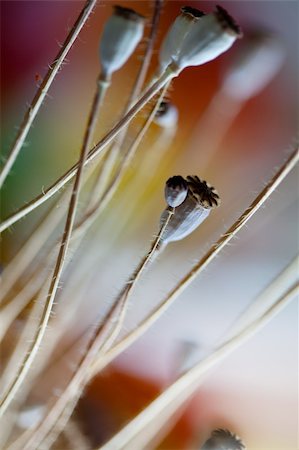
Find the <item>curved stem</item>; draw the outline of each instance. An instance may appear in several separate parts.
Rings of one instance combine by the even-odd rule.
[[[23,383],[30,369],[39,349],[49,321],[60,280],[62,273],[67,252],[74,223],[80,189],[83,170],[94,128],[96,124],[97,116],[105,94],[106,88],[106,84],[100,83],[95,95],[84,138],[77,172],[73,188],[63,235],[56,263],[52,277],[45,307],[42,314],[38,328],[29,351],[24,360],[22,366],[17,373],[13,381],[1,400],[0,407],[0,416],[3,415]]]
[[[116,300],[114,304],[113,308],[118,307],[117,305],[120,305],[120,310],[116,317],[112,316],[111,321],[113,324],[113,328],[111,333],[108,337],[104,343],[101,348],[101,354],[105,353],[111,346],[119,334],[122,328],[127,310],[128,306],[128,302],[131,295],[139,279],[147,266],[153,261],[153,257],[156,256],[159,249],[164,249],[162,238],[165,231],[169,223],[174,212],[174,208],[168,207],[168,214],[165,221],[152,245],[151,249],[148,253],[143,259],[130,278]]]
[[[0,188],[1,188],[15,161],[22,147],[34,120],[50,87],[66,56],[74,43],[96,4],[97,0],[87,0],[84,7],[61,48],[58,54],[51,65],[50,64],[48,72],[46,75],[24,117],[18,134],[8,157],[0,173]]]
[[[297,283],[290,288],[263,314],[233,337],[221,345],[211,354],[202,360],[182,375],[168,388],[139,414],[107,443],[96,450],[100,450],[134,448],[145,448],[146,444],[152,439],[175,412],[196,390],[200,385],[203,375],[230,354],[252,336],[279,312],[291,300],[299,293],[299,284]],[[145,437],[145,433],[147,442],[142,441]],[[157,424],[152,428],[153,423]],[[144,432],[148,429],[148,433]]]
[[[160,16],[162,3],[163,0],[155,0],[155,5],[151,21],[151,26],[148,38],[147,39],[147,44],[142,63],[138,73],[131,93],[128,100],[127,104],[124,109],[123,116],[127,113],[133,105],[140,93],[148,70],[152,55],[156,38]],[[118,136],[109,152],[105,161],[101,168],[90,194],[87,204],[91,207],[102,197],[105,188],[113,170],[117,158],[120,153],[127,134],[127,126]]]
[[[116,300],[95,332],[93,337],[89,342],[86,352],[79,363],[77,369],[67,387],[61,396],[39,426],[26,443],[24,450],[32,448],[33,443],[38,446],[48,434],[59,419],[61,417],[65,422],[65,413],[68,418],[76,404],[75,400],[79,398],[86,384],[89,379],[88,374],[91,365],[100,352],[103,353],[107,347],[109,347],[118,335],[124,320],[129,295],[145,268],[152,259],[153,255],[157,252],[161,239],[166,228],[173,213],[173,209],[170,209],[167,219],[161,228],[157,238],[155,239],[149,252],[138,267],[129,282],[129,287],[125,286]]]
[[[98,156],[105,148],[130,122],[136,115],[152,98],[164,85],[177,75],[170,66],[165,71],[157,81],[152,85],[149,88],[145,93],[135,104],[130,110],[89,152],[87,156],[84,164],[88,164]],[[55,194],[69,181],[74,177],[78,168],[78,163],[73,166],[42,194],[37,197],[1,223],[0,228],[0,232],[2,232],[29,213],[41,205]]]
[[[170,83],[166,83],[162,90],[156,103],[141,129],[135,138],[127,153],[124,156],[118,168],[118,169],[110,183],[106,189],[102,197],[89,208],[76,226],[73,237],[76,238],[86,231],[93,223],[96,218],[102,213],[113,196],[118,187],[124,173],[134,156],[139,145],[152,122],[157,111],[165,95]]]
[[[91,378],[100,370],[101,370],[147,331],[163,314],[173,303],[176,299],[207,266],[243,227],[247,222],[260,208],[265,202],[271,194],[280,184],[295,166],[299,160],[299,153],[297,147],[286,161],[251,204],[235,222],[218,240],[203,257],[197,264],[195,264],[185,277],[181,280],[159,305],[131,332],[126,336],[102,357],[97,360],[92,369]]]

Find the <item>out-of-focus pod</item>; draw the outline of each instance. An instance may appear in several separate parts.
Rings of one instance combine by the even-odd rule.
[[[176,126],[178,121],[178,110],[176,106],[174,104],[167,101],[162,101],[157,112],[154,119],[154,122],[161,127],[166,128],[171,128]]]
[[[246,33],[246,38],[241,43],[233,61],[231,63],[224,77],[222,89],[226,95],[239,101],[245,101],[256,95],[265,88],[268,83],[274,78],[282,66],[285,56],[285,50],[281,42],[275,34],[259,30]]]
[[[172,71],[178,75],[185,67],[202,65],[214,59],[227,50],[232,46],[236,39],[242,36],[240,28],[232,17],[221,7],[218,5],[213,13],[195,17],[184,13],[178,17],[169,31],[161,48],[160,55],[160,69],[165,68],[168,64]]]
[[[123,7],[116,5],[112,15],[105,24],[101,38],[99,52],[103,78],[109,79],[113,73],[122,67],[127,61],[134,51],[143,36],[144,26],[144,17],[139,14],[132,9]]]

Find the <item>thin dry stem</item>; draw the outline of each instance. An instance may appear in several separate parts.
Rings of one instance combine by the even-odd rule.
[[[243,227],[247,222],[259,209],[265,202],[271,194],[279,185],[294,167],[298,161],[299,157],[298,147],[296,148],[280,169],[251,204],[237,220],[211,248],[204,256],[188,273],[175,287],[166,297],[138,326],[135,330],[130,333],[118,343],[105,355],[96,362],[90,375],[92,377],[128,347],[147,331],[162,315],[171,305],[176,299],[192,282],[213,260],[215,257]]]
[[[152,53],[155,38],[157,31],[157,27],[161,6],[161,1],[157,0],[156,3],[152,21],[152,25],[147,47],[144,58],[142,63],[127,106],[124,112],[128,111],[129,107],[133,102],[137,96],[143,84],[146,73]],[[41,242],[40,236],[49,230],[52,231],[51,218],[55,225],[59,219],[60,221],[61,212],[58,217],[55,209],[50,213],[49,222],[47,217],[39,229],[36,237],[33,242],[34,245],[29,248],[29,252],[26,246],[21,259],[22,263],[36,254],[33,250],[39,247]],[[127,164],[123,164],[123,169],[127,166],[129,162],[128,159],[132,158],[135,152],[150,124],[162,100],[162,95],[159,99],[145,124],[130,148],[129,153],[129,158],[124,158]],[[6,331],[11,322],[21,311],[27,304],[30,299],[30,295],[25,295],[31,292],[35,293],[36,289],[33,291],[25,287],[23,291],[24,295],[18,295],[17,303],[9,308],[13,314],[9,315],[6,325],[5,330]],[[30,280],[30,287],[34,288],[37,283],[39,288],[44,283],[44,277],[40,278],[37,271],[35,276],[36,280]],[[116,182],[120,180],[123,170],[122,170],[117,178]],[[115,190],[109,195],[109,199],[111,198]],[[87,230],[88,227],[84,227],[83,232]],[[107,205],[107,197],[108,191],[105,197]],[[63,214],[63,208],[60,208],[58,212],[61,210]],[[106,82],[103,88],[107,88]],[[118,140],[118,145],[122,144]],[[83,233],[80,232],[81,238]],[[19,263],[18,266],[23,267]],[[101,75],[98,79],[101,80]],[[94,211],[96,214],[96,207]],[[80,223],[83,224],[84,220]],[[92,222],[90,219],[90,225]],[[115,182],[112,187],[116,184]]]
[[[205,112],[203,114],[195,128],[187,145],[186,152],[189,153],[197,149],[205,149],[197,155],[196,163],[201,167],[201,171],[204,172],[206,168],[217,152],[228,131],[243,107],[243,103],[227,97],[220,89],[215,95]]]
[[[269,308],[259,317],[239,333],[221,345],[210,355],[202,360],[182,375],[167,389],[107,443],[98,448],[102,450],[115,449],[121,450],[135,448],[144,448],[158,432],[175,412],[192,396],[201,383],[203,375],[239,347],[265,325],[299,293],[299,284],[297,283],[290,288]]]
[[[220,244],[222,249],[243,227],[247,222],[259,209],[265,202],[271,194],[279,185],[294,167],[298,161],[298,149],[296,148],[286,162],[274,176],[251,204],[237,220],[211,248],[206,254],[188,273],[177,285],[163,301],[137,326],[135,330],[126,335],[122,340],[114,345],[107,353],[96,360],[89,374],[90,378],[105,367],[115,358],[126,349],[148,330],[162,315],[171,305],[177,297],[208,265],[220,251]]]
[[[165,221],[152,245],[151,249],[148,253],[143,259],[128,281],[118,297],[114,303],[115,307],[120,301],[121,305],[120,312],[116,318],[112,318],[113,323],[113,327],[112,332],[108,338],[104,343],[101,349],[101,354],[106,352],[111,346],[119,334],[123,326],[128,306],[129,299],[132,294],[134,289],[146,267],[152,262],[154,257],[158,254],[158,252],[165,248],[164,246],[161,249],[162,237],[169,223],[174,212],[174,208],[169,207],[167,216]]]
[[[73,420],[69,420],[65,428],[64,429],[64,434],[69,442],[70,445],[72,450],[87,450],[91,449],[91,444],[89,443],[87,438],[80,429],[79,425]]]
[[[270,195],[284,179],[296,164],[299,156],[297,147],[282,167],[247,209],[226,233],[218,240],[201,260],[178,284],[165,299],[134,331],[130,333],[119,343],[115,346],[105,355],[97,360],[93,366],[91,371],[89,367],[98,351],[105,339],[99,343],[99,346],[92,345],[89,349],[86,356],[91,356],[82,362],[79,370],[67,388],[72,390],[75,382],[74,392],[76,391],[88,371],[90,379],[99,370],[100,370],[125,349],[130,345],[150,327],[162,314],[170,305],[174,300],[212,260],[215,256],[243,227],[252,216],[264,203]],[[35,438],[42,435],[44,436],[48,433],[48,429],[43,435],[43,427],[45,423],[44,421],[34,433]],[[59,404],[63,398],[60,398],[55,406],[54,411],[59,409]],[[57,416],[55,412],[56,416],[53,423],[57,421]],[[61,411],[65,408],[62,404]],[[66,404],[69,400],[68,397]]]
[[[3,390],[6,390],[11,383],[15,375],[16,371],[18,371],[23,360],[30,348],[31,344],[30,344],[34,336],[35,326],[36,328],[36,322],[39,322],[39,318],[43,309],[44,305],[37,301],[33,306],[29,313],[29,317],[26,322],[22,331],[21,332],[17,342],[11,354],[3,372],[1,376],[0,383]],[[41,294],[46,295],[47,291],[43,289]]]
[[[78,167],[70,201],[65,227],[60,247],[49,290],[45,307],[42,315],[32,344],[30,348],[29,353],[25,356],[22,367],[18,371],[12,383],[1,400],[0,409],[0,416],[2,416],[14,398],[25,379],[30,369],[39,349],[49,321],[57,291],[62,273],[67,252],[74,223],[84,165],[86,160],[91,139],[95,126],[99,109],[105,94],[105,90],[102,84],[98,86],[94,99],[87,127],[85,134]]]
[[[29,449],[32,442],[37,443],[42,442],[56,423],[59,430],[64,429],[61,422],[65,423],[66,417],[68,418],[76,405],[75,399],[79,399],[88,379],[86,376],[88,370],[95,358],[100,353],[104,353],[106,349],[110,347],[118,335],[123,324],[127,307],[129,296],[145,268],[152,259],[157,250],[164,232],[173,213],[171,208],[167,219],[163,225],[149,252],[138,267],[129,282],[121,292],[88,344],[88,348],[80,362],[77,369],[68,385],[61,396],[54,405],[38,428],[33,432],[31,437],[27,443],[25,449]],[[54,432],[55,436],[59,434]]]
[[[26,285],[13,299],[13,300],[2,308],[0,316],[0,342],[2,341],[7,331],[13,322],[18,316],[25,307],[29,304],[33,297],[40,289],[48,277],[48,271],[44,268],[43,272],[41,273],[38,271],[29,281]]]
[[[288,288],[293,282],[298,281],[299,275],[298,269],[299,267],[299,254],[294,258],[290,263],[280,274],[276,276],[274,280],[266,287],[261,296],[259,296],[238,316],[225,334],[225,339],[227,340],[238,332],[247,325],[252,320],[256,318],[264,309],[271,304],[273,298]],[[223,341],[222,337],[219,341]]]
[[[30,269],[32,270],[32,262],[33,260],[39,252],[44,243],[62,219],[65,213],[64,207],[55,205],[53,208],[41,222],[37,228],[32,234],[12,260],[5,268],[1,287],[0,300],[1,302],[12,288],[16,282],[30,265]]]
[[[86,231],[94,222],[96,218],[100,215],[109,203],[118,187],[121,180],[126,170],[133,158],[138,147],[152,122],[159,107],[168,89],[169,83],[166,83],[160,94],[158,99],[151,111],[144,124],[135,138],[132,144],[127,152],[124,156],[122,162],[121,162],[117,171],[103,195],[91,208],[87,210],[82,219],[78,223],[74,232],[74,238],[76,238]]]
[[[151,59],[157,34],[158,30],[158,27],[163,0],[155,0],[155,4],[150,26],[150,32],[147,40],[147,44],[139,70],[130,95],[122,115],[125,115],[133,105],[140,93],[146,77]],[[128,127],[126,127],[118,136],[108,154],[103,166],[101,167],[87,202],[89,208],[94,206],[102,196],[118,156],[122,149],[123,144],[127,135]]]
[[[89,152],[86,159],[85,164],[87,164],[94,160],[106,147],[131,121],[144,106],[152,99],[154,95],[162,89],[166,83],[177,75],[168,67],[158,80],[152,85],[149,88],[130,110]],[[73,166],[51,186],[40,195],[21,208],[1,223],[0,228],[1,233],[13,224],[34,210],[54,195],[69,181],[74,177],[78,168],[78,163]]]
[[[1,188],[15,161],[22,147],[34,120],[43,102],[56,75],[60,69],[65,58],[74,43],[96,4],[97,0],[87,0],[77,20],[72,28],[60,50],[50,66],[48,71],[24,117],[14,144],[0,174],[0,188]]]

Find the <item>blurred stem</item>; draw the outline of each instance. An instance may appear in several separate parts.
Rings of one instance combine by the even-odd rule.
[[[65,227],[60,246],[58,255],[44,309],[40,320],[38,324],[37,330],[28,354],[24,358],[21,368],[17,371],[16,376],[1,400],[0,409],[0,417],[5,412],[23,383],[31,367],[43,339],[50,317],[62,273],[71,235],[73,228],[78,201],[84,165],[88,154],[88,150],[97,119],[98,113],[103,101],[108,84],[106,79],[104,83],[100,77],[89,118],[83,141],[80,158],[69,205]]]
[[[168,388],[107,443],[98,449],[107,450],[113,448],[121,449],[134,448],[145,448],[151,440],[168,421],[173,414],[191,397],[199,386],[201,382],[203,375],[230,354],[252,336],[286,306],[289,301],[299,294],[299,284],[297,283],[290,288],[269,308],[262,315],[252,322],[229,340],[220,345],[213,353],[199,362],[181,376]]]
[[[145,123],[131,145],[120,166],[113,180],[105,192],[103,199],[96,202],[87,212],[81,221],[75,227],[76,235],[72,237],[82,237],[89,227],[103,210],[113,196],[122,177],[128,165],[132,159],[138,147],[149,127],[154,117],[167,90],[168,83],[163,89],[161,94]],[[59,210],[53,210],[38,229],[32,241],[28,241],[31,245],[26,245],[24,250],[21,254],[21,261],[17,260],[17,270],[8,271],[8,278],[5,286],[7,292],[16,278],[17,274],[21,272],[24,265],[28,262],[36,255],[45,239],[45,233],[50,233],[61,218],[64,213],[64,208],[60,206]],[[139,93],[145,77],[153,50],[154,41],[157,31],[158,20],[160,15],[161,4],[161,0],[156,0],[151,30],[147,47],[143,62],[141,66],[129,100],[125,110],[126,112]],[[18,295],[7,309],[8,314],[4,315],[5,327],[4,334],[11,323],[27,304],[31,300],[30,293],[35,294],[42,285],[44,277],[39,276],[37,269],[32,280],[30,280],[30,287],[25,287]],[[103,96],[108,86],[106,80],[100,75],[98,81]],[[119,150],[122,143],[121,138],[125,138],[126,129],[114,147]],[[62,197],[62,204],[66,199],[69,192],[65,192]],[[92,193],[93,196],[98,195],[97,188]],[[90,205],[91,197],[87,204]]]
[[[62,426],[59,424],[60,418],[64,421],[66,416],[69,417],[76,404],[76,400],[78,400],[89,378],[88,376],[89,370],[93,362],[98,355],[104,353],[106,349],[111,345],[118,335],[123,324],[129,295],[144,270],[156,253],[162,237],[173,213],[173,209],[169,209],[169,214],[158,235],[154,241],[149,252],[138,267],[129,282],[129,287],[125,286],[96,330],[93,337],[89,341],[88,346],[72,378],[64,391],[37,429],[34,430],[30,438],[26,443],[24,450],[32,448],[32,445],[40,445],[55,425],[57,423],[60,430]]]
[[[98,356],[98,352],[106,338],[101,328],[100,332],[103,339],[98,342],[97,337],[98,333],[92,340],[85,356],[80,364],[80,368],[74,375],[66,390],[48,414],[49,419],[43,421],[37,429],[32,432],[31,437],[27,443],[40,442],[48,433],[66,406],[71,400],[71,396],[68,392],[73,393],[77,392],[79,388],[83,390],[84,386],[93,376],[127,348],[148,330],[153,323],[162,315],[179,295],[201,272],[214,258],[219,252],[243,227],[247,222],[259,209],[278,186],[295,166],[299,159],[299,154],[297,147],[279,170],[251,204],[229,229],[211,248],[206,254],[189,272],[177,285],[160,305],[151,312],[138,326],[135,330],[130,333],[117,344],[109,350],[104,355]],[[104,326],[107,322],[105,319]],[[66,394],[66,398],[62,397]]]
[[[88,209],[83,217],[76,226],[74,238],[76,238],[86,231],[93,223],[96,218],[102,213],[113,196],[118,187],[124,173],[134,156],[138,147],[152,122],[157,111],[164,97],[169,85],[167,82],[161,91],[159,97],[147,118],[144,124],[135,138],[126,154],[124,155],[116,173],[100,199],[89,209]]]
[[[106,146],[110,144],[113,140],[133,119],[137,114],[154,96],[159,91],[178,74],[173,72],[173,68],[168,67],[158,80],[153,84],[149,88],[130,110],[89,152],[84,163],[85,164],[89,163],[102,153]],[[38,207],[54,195],[69,181],[73,178],[77,171],[78,167],[78,162],[63,175],[51,186],[41,194],[1,223],[0,228],[0,232],[4,231],[13,224]]]
[[[120,303],[120,312],[118,313],[116,318],[112,316],[111,320],[113,327],[112,331],[104,343],[101,348],[101,353],[105,353],[111,346],[119,334],[123,326],[128,306],[128,302],[139,279],[147,266],[153,262],[153,258],[166,247],[161,247],[163,235],[174,213],[175,209],[171,207],[168,207],[168,214],[165,221],[152,245],[151,249],[141,262],[127,282],[114,303],[113,309]],[[105,323],[109,321],[106,318]]]
[[[269,197],[285,178],[295,166],[298,163],[299,157],[298,147],[291,154],[287,160],[251,204],[235,222],[218,240],[203,257],[199,262],[192,267],[192,268],[157,307],[130,333],[112,348],[107,354],[103,356],[103,362],[100,357],[93,367],[89,377],[92,377],[118,355],[121,353],[141,336],[154,324],[179,296],[194,280],[214,259],[218,254],[244,226],[247,222],[261,207]]]
[[[140,93],[146,77],[151,59],[157,34],[163,0],[155,0],[155,4],[150,26],[150,32],[147,40],[147,44],[142,63],[140,66],[132,91],[122,114],[122,116],[126,114],[133,105]],[[87,204],[91,207],[100,199],[111,175],[113,168],[122,149],[127,134],[128,128],[127,126],[117,137],[107,155],[103,167],[101,167],[90,194]]]
[[[57,55],[50,66],[48,71],[24,117],[14,144],[10,151],[10,153],[0,173],[0,188],[1,188],[15,161],[22,147],[34,120],[43,102],[56,75],[60,69],[65,58],[75,41],[95,6],[98,0],[87,0],[77,20],[71,30]]]
[[[193,153],[196,149],[196,164],[198,164],[203,172],[207,167],[220,147],[220,145],[242,108],[244,103],[231,98],[221,89],[216,93],[196,125],[186,148],[186,152]]]

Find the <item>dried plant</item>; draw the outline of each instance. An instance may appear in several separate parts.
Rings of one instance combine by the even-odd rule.
[[[220,196],[214,187],[197,175],[165,177],[165,164],[176,157],[171,149],[178,126],[178,110],[170,99],[173,80],[186,68],[205,65],[228,51],[242,35],[241,27],[221,5],[207,13],[189,6],[177,10],[177,3],[173,3],[178,15],[158,46],[161,13],[169,6],[161,0],[155,0],[147,17],[128,6],[115,5],[100,34],[99,57],[101,69],[96,78],[92,104],[86,120],[86,125],[78,161],[37,196],[6,217],[0,225],[0,232],[6,232],[13,225],[53,197],[52,203],[36,228],[4,268],[1,298],[0,335],[5,355],[1,380],[0,412],[3,434],[0,441],[3,448],[17,450],[77,448],[81,450],[95,447],[92,436],[85,436],[73,413],[88,384],[106,367],[149,329],[247,223],[295,167],[299,158],[298,146],[294,147],[286,160],[252,202],[234,222],[174,286],[160,303],[138,321],[133,330],[127,332],[126,321],[131,316],[130,303],[133,293],[146,269],[154,264],[159,267],[162,253],[168,246],[182,240],[212,219],[220,202]],[[201,384],[203,375],[242,344],[298,294],[297,257],[244,312],[210,353],[184,372],[121,430],[99,449],[141,449],[157,446],[192,396]],[[190,142],[198,141],[206,165],[217,151],[228,129],[247,101],[258,94],[272,79],[283,62],[283,49],[271,32],[257,31],[246,41],[235,61],[224,75],[221,87],[208,107]],[[90,251],[91,245],[105,259],[115,252],[117,233],[121,234],[132,217],[138,226],[138,212],[145,203],[149,212],[155,184],[155,176],[163,180],[166,205],[160,216],[160,226],[149,250],[109,305],[100,304],[94,324],[72,339],[71,345],[57,356],[55,351],[76,322],[80,323],[79,309],[85,299],[80,289],[90,283],[92,278],[99,270]],[[87,0],[39,87],[25,115],[12,148],[4,162],[0,175],[0,188],[13,174],[13,168],[29,132],[54,79],[71,47],[97,4],[104,11],[111,7],[95,0]],[[119,101],[120,114],[112,126],[106,129],[105,115],[110,96],[117,89],[115,72],[122,69],[135,52],[141,52],[141,40],[144,39],[142,58],[129,97]],[[245,444],[229,430],[216,429],[201,448],[245,449]],[[47,371],[69,361],[72,366],[62,381],[60,395],[54,396],[52,383],[47,377]],[[231,111],[217,128],[216,112],[218,106]],[[120,189],[126,200],[127,218],[116,204]],[[44,378],[50,383],[49,393],[40,397],[40,386]],[[100,226],[109,228],[109,239],[97,239]],[[267,58],[268,66],[260,70],[262,58]],[[155,51],[159,54],[157,64],[153,56]],[[22,326],[17,330],[18,319]],[[103,137],[98,137],[99,128]]]

